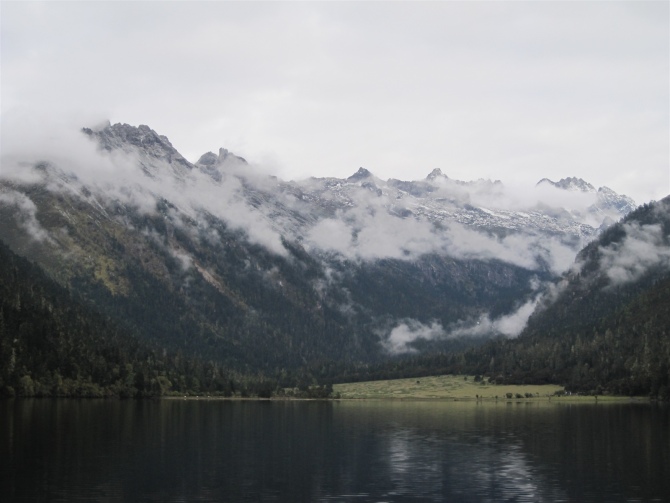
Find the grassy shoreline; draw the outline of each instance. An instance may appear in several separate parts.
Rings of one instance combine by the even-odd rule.
[[[630,397],[616,396],[598,396],[556,395],[564,392],[564,387],[557,385],[497,385],[482,381],[476,382],[474,376],[452,375],[426,377],[339,384],[333,386],[334,393],[339,395],[341,399],[380,399],[413,400],[433,400],[437,399],[465,401],[526,400],[549,400],[585,402],[604,401],[615,401],[630,400]]]

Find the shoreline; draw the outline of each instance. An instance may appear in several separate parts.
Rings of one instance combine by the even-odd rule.
[[[549,396],[524,398],[492,398],[448,397],[357,397],[319,398],[273,397],[269,398],[249,397],[227,397],[211,396],[167,396],[157,397],[153,399],[165,400],[210,401],[235,401],[242,402],[246,401],[279,402],[286,402],[293,401],[297,402],[314,401],[347,402],[362,402],[366,401],[373,402],[445,402],[478,403],[589,403],[621,403],[625,402],[636,403],[650,403],[657,402],[648,397],[599,395],[598,397],[592,396]]]

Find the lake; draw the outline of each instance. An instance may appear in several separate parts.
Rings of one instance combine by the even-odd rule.
[[[74,501],[101,502],[352,501],[356,502],[451,501],[455,502],[630,501],[670,501],[670,415],[668,406],[645,403],[554,403],[543,400],[522,402],[366,401],[89,400],[19,399],[0,401],[0,500],[4,502]]]

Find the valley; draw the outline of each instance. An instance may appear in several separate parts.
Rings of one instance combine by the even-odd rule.
[[[8,257],[15,253],[31,262],[5,260],[6,290],[3,297],[2,384],[6,393],[146,396],[171,392],[271,395],[285,386],[307,391],[314,385],[443,374],[481,374],[501,384],[550,383],[581,391],[667,396],[667,335],[665,331],[668,266],[668,198],[636,209],[632,199],[574,177],[555,182],[545,179],[523,194],[497,180],[458,181],[435,169],[420,181],[382,180],[363,167],[346,179],[326,178],[286,181],[270,176],[223,148],[191,164],[162,136],[146,126],[107,124],[95,129],[83,128],[77,145],[66,158],[4,160],[0,183],[0,239],[6,244]],[[120,335],[84,338],[95,353],[126,336],[148,358],[123,360],[86,373],[67,351],[49,357],[48,343],[63,347],[81,344],[59,320],[53,343],[34,331],[62,308],[83,310]],[[77,307],[62,307],[45,290]],[[621,354],[645,348],[635,361]],[[58,379],[70,379],[67,392]],[[75,386],[86,381],[98,386]],[[83,321],[83,327],[101,323]]]

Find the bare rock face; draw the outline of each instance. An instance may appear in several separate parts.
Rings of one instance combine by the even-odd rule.
[[[613,210],[617,212],[622,216],[624,216],[634,210],[637,206],[632,198],[627,196],[618,194],[608,187],[599,187],[597,194],[598,200],[597,207],[601,210]]]
[[[371,177],[372,173],[368,170],[364,168],[360,167],[358,171],[349,177],[348,176],[347,181],[352,182],[357,182]]]
[[[247,161],[243,158],[232,153],[228,150],[220,147],[218,155],[210,151],[202,155],[194,165],[204,173],[212,177],[215,181],[220,182],[223,177],[223,172],[227,170],[248,166]]]
[[[137,156],[140,160],[146,173],[154,176],[160,168],[159,164],[163,163],[172,167],[176,173],[182,176],[193,168],[192,164],[187,161],[171,144],[167,137],[160,135],[146,125],[136,127],[126,124],[117,123],[113,125],[109,124],[105,127],[95,130],[88,128],[82,128],[83,132],[97,141],[100,148],[110,152],[116,150],[120,150],[128,154]]]
[[[196,165],[203,166],[213,166],[217,164],[218,160],[218,156],[211,151],[202,155],[196,163]]]
[[[601,187],[597,189],[591,184],[580,178],[574,177],[568,177],[555,182],[545,178],[538,182],[536,186],[548,185],[571,192],[588,193],[596,194],[596,201],[588,209],[588,213],[601,221],[599,228],[601,230],[606,228],[617,220],[623,217],[635,209],[636,205],[634,200],[627,196],[618,194],[608,187]]]
[[[561,189],[570,191],[587,192],[597,192],[594,186],[580,178],[574,177],[568,177],[557,181],[559,182],[554,182],[546,178],[539,181],[537,185],[548,184]]]
[[[443,179],[448,179],[448,176],[443,174],[443,173],[440,168],[435,168],[426,178],[427,180],[432,181],[436,179],[445,178]]]

